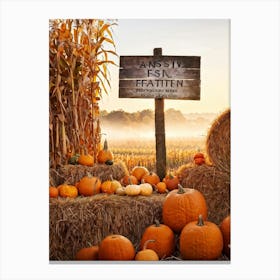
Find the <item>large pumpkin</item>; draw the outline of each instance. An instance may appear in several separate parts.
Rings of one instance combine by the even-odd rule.
[[[105,163],[111,164],[111,161],[112,163],[114,157],[112,152],[108,149],[108,144],[107,139],[105,139],[103,149],[99,151],[97,155],[97,159],[98,163],[104,164]]]
[[[104,238],[101,242],[99,246],[99,260],[134,260],[135,254],[135,249],[131,241],[126,237],[121,235],[116,234],[114,235],[110,235]]]
[[[218,226],[211,222],[207,221],[203,221],[202,215],[199,215],[198,221],[194,221],[187,224],[181,231],[179,244],[180,248],[180,252],[182,259],[189,260],[214,260],[219,258],[221,254],[223,247],[223,239],[222,234]]]
[[[164,224],[170,227],[173,231],[177,232],[177,233],[181,231],[184,226],[188,223],[197,219],[200,214],[202,215],[203,219],[207,220],[207,208],[206,201],[202,193],[197,190],[189,188],[183,188],[179,183],[179,190],[176,189],[168,193],[163,203],[163,210],[162,215]]]
[[[97,177],[93,176],[90,174],[88,174],[81,179],[77,185],[78,189],[80,194],[84,196],[90,196],[100,193],[101,183],[100,179]]]
[[[136,166],[132,169],[131,174],[131,175],[135,176],[140,183],[141,181],[144,176],[149,174],[149,172],[147,168],[143,166]]]
[[[155,240],[155,242],[148,243],[147,245],[147,249],[151,249],[155,251],[159,257],[160,258],[171,256],[174,251],[175,243],[175,236],[173,232],[167,225],[162,224],[161,225],[157,219],[154,224],[147,227],[144,232],[141,239],[140,248],[143,249],[144,245],[147,240]]]
[[[223,237],[223,252],[227,255],[225,256],[230,257],[230,215],[226,216],[221,223],[220,227]]]

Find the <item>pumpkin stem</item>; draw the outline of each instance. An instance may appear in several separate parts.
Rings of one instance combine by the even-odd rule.
[[[91,173],[89,172],[87,172],[87,177],[91,178],[92,177],[93,177]]]
[[[200,226],[204,226],[204,223],[202,215],[200,214],[198,218],[198,222],[197,225]]]
[[[180,184],[178,184],[178,192],[176,193],[181,194],[185,193],[185,191],[182,185]]]
[[[104,150],[108,150],[108,143],[106,138],[104,141],[103,151]]]
[[[155,219],[155,226],[158,227],[160,226],[160,223],[158,219]]]
[[[110,180],[113,181],[114,180],[112,174],[110,174]]]
[[[143,250],[146,250],[147,248],[148,243],[153,242],[157,241],[156,240],[152,240],[150,239],[146,241],[145,242],[143,248]]]

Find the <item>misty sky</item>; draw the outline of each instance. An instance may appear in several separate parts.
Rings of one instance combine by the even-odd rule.
[[[119,55],[153,55],[153,48],[162,47],[162,55],[197,56],[201,56],[201,101],[181,100],[165,100],[165,109],[171,108],[180,109],[183,113],[202,112],[220,112],[229,107],[230,97],[229,85],[230,65],[230,21],[226,19],[200,19],[196,20],[186,19],[118,19],[118,26],[114,26],[114,37],[116,44],[117,51]],[[112,88],[108,96],[104,95],[100,103],[100,109],[109,111],[120,109],[127,111],[132,112],[144,109],[154,109],[154,99],[123,99],[118,98],[118,68],[114,66],[111,70],[111,82]]]

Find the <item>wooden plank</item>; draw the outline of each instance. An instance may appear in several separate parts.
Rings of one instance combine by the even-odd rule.
[[[173,78],[180,79],[200,79],[200,69],[192,70],[184,68],[156,69],[144,69],[130,68],[128,69],[120,69],[119,72],[119,79],[175,79]]]
[[[165,134],[165,130],[164,109],[164,99],[155,99],[155,127],[156,149],[156,171],[161,180],[165,177],[166,173],[166,153]]]
[[[200,100],[200,86],[189,86],[187,87],[175,89],[169,88],[158,89],[140,88],[128,88],[120,87],[119,90],[119,98],[159,98],[172,99],[193,100]]]
[[[183,68],[200,68],[200,56],[120,56],[120,67],[128,69],[129,68],[162,68],[166,69]]]

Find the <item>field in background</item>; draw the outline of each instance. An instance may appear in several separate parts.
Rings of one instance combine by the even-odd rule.
[[[110,149],[114,154],[115,160],[122,160],[127,166],[130,172],[135,165],[141,165],[147,167],[151,171],[156,171],[156,156],[155,139],[122,139],[120,140],[110,140]],[[198,138],[190,138],[170,139],[166,139],[167,168],[167,171],[177,170],[181,165],[191,162],[194,154],[198,151],[205,152],[205,137],[200,137]]]

